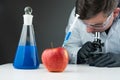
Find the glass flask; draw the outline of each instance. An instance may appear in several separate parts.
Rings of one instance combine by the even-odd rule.
[[[27,7],[24,9],[25,13],[23,16],[24,20],[24,22],[21,35],[18,46],[15,57],[13,64],[14,67],[18,69],[37,69],[39,67],[39,63],[38,52],[35,39],[34,31],[32,23],[33,15],[30,13],[32,13],[32,9],[31,7]]]

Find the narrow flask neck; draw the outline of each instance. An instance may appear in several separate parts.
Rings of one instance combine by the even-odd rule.
[[[24,21],[24,25],[32,25],[32,23],[33,15],[25,14],[24,16],[23,14]]]

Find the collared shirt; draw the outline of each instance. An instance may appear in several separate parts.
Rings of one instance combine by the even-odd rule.
[[[74,29],[73,27],[72,32],[70,37],[68,41],[64,46],[64,48],[66,48],[69,54],[70,60],[69,62],[72,63],[76,64],[77,60],[77,54],[79,50],[82,46],[83,45],[88,41],[89,41],[93,42],[94,40],[94,34],[92,33],[88,33],[86,30],[86,26],[79,18],[75,24]],[[104,47],[102,47],[102,51],[105,53],[110,52],[117,54],[120,54],[120,20],[118,17],[113,23],[110,29],[108,34],[105,33],[107,32],[101,32],[100,38],[102,43],[104,43]],[[72,12],[69,19],[68,26],[66,28],[66,33],[67,33],[75,17],[75,7],[72,11]]]

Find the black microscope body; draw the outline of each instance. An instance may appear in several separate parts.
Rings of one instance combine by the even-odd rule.
[[[105,44],[101,42],[100,36],[100,32],[95,32],[93,44],[96,49],[95,52],[90,52],[90,58],[88,59],[93,59],[97,58],[97,57],[102,55],[103,54],[102,49],[102,48],[104,45]]]
[[[97,58],[97,57],[102,55],[103,54],[102,49],[102,48],[104,45],[105,44],[101,42],[100,36],[100,32],[95,32],[94,37],[94,41],[92,42],[94,46],[96,49],[94,52],[90,52],[90,56],[89,57],[85,59],[86,63],[88,63]]]

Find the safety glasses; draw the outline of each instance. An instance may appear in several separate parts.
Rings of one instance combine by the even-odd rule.
[[[99,25],[100,24],[89,24],[85,23],[86,26],[89,27],[96,29],[101,29],[106,27],[109,23],[112,16],[113,12],[109,15],[111,16],[108,16],[108,17],[104,23]]]

